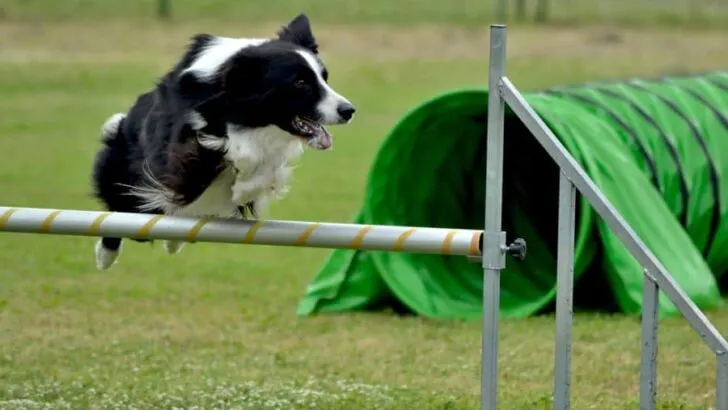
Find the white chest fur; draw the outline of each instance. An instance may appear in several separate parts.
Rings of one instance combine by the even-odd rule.
[[[279,199],[288,192],[288,182],[291,172],[291,162],[302,154],[303,146],[300,140],[274,126],[256,129],[238,129],[229,125],[227,140],[202,137],[201,144],[211,149],[225,149],[227,159],[233,166],[221,173],[197,200],[173,213],[180,215],[196,216],[205,215],[210,216],[229,217],[236,214],[238,206],[254,201],[256,212],[261,212],[271,199]]]

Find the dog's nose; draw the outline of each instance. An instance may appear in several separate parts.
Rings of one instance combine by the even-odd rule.
[[[356,110],[354,106],[352,104],[348,103],[343,103],[338,106],[337,111],[340,117],[346,121],[350,120],[353,116]]]

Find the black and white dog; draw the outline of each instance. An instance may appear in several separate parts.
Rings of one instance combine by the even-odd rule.
[[[279,30],[276,37],[267,39],[228,38],[204,34],[195,35],[180,61],[150,91],[140,95],[127,113],[118,113],[110,117],[102,127],[102,147],[96,155],[93,172],[94,194],[109,211],[234,218],[256,217],[270,199],[280,198],[287,192],[292,160],[300,156],[305,146],[319,150],[329,149],[333,142],[326,125],[350,123],[355,111],[354,105],[327,85],[328,73],[318,53],[318,46],[305,15],[301,14]],[[106,269],[114,263],[121,250],[121,238],[103,237],[96,245],[96,262],[99,269]],[[165,241],[165,250],[173,254],[180,250],[182,242]]]

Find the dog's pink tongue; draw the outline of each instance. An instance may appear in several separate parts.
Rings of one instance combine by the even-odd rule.
[[[316,134],[312,137],[308,139],[308,145],[312,148],[322,150],[326,150],[331,148],[333,144],[332,136],[324,126],[320,126],[317,130]]]

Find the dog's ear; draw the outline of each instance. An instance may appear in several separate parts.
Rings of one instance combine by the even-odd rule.
[[[318,45],[312,33],[309,20],[305,14],[301,13],[292,20],[285,26],[278,30],[277,34],[280,40],[291,42],[307,49],[316,54],[318,53]]]

